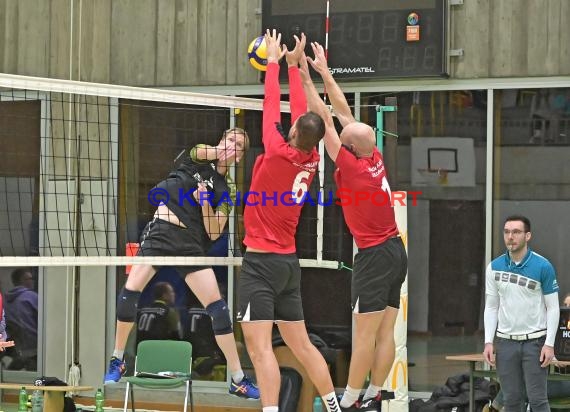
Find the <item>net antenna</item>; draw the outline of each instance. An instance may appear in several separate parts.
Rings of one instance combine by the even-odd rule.
[[[21,267],[50,267],[83,268],[107,266],[112,268],[135,264],[148,264],[160,266],[181,266],[202,265],[241,266],[241,257],[147,257],[125,256],[125,244],[138,241],[143,224],[150,220],[147,214],[141,218],[140,209],[149,208],[148,190],[165,178],[173,166],[172,160],[185,155],[183,150],[171,143],[177,141],[191,142],[205,135],[212,135],[211,142],[219,138],[224,130],[235,125],[235,109],[261,112],[263,101],[259,99],[113,85],[5,74],[0,74],[0,102],[21,112],[7,120],[16,143],[21,143],[16,159],[32,159],[31,164],[39,165],[39,171],[29,172],[21,160],[12,170],[6,184],[0,189],[0,245],[0,268]],[[301,266],[336,269],[339,262],[324,260],[323,255],[323,205],[318,204],[317,220],[311,222],[317,233],[315,254],[301,261]],[[26,124],[38,124],[37,139],[17,132]],[[319,166],[320,190],[324,199],[324,160]],[[150,170],[156,173],[144,181],[139,175]],[[290,112],[288,102],[281,102],[281,112]],[[37,151],[26,146],[28,140],[37,144]],[[37,107],[37,118],[27,118]],[[15,101],[27,103],[21,108],[16,108]],[[152,162],[154,157],[169,160]],[[1,109],[0,120],[7,113]],[[241,162],[251,167],[254,162]],[[25,179],[26,189],[21,189]],[[5,156],[15,154],[6,151]],[[24,214],[23,209],[32,209]]]
[[[330,20],[330,0],[326,0],[326,7],[325,28],[325,47],[324,45],[325,61],[326,61],[328,66],[328,40],[329,36]],[[324,94],[323,99],[325,104],[327,104],[327,95],[326,86],[325,84],[323,92]]]

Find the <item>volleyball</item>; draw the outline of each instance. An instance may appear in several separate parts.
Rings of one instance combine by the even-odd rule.
[[[252,66],[258,70],[262,71],[266,71],[267,65],[267,51],[264,36],[260,36],[253,40],[250,44],[248,48],[248,55],[249,61]]]

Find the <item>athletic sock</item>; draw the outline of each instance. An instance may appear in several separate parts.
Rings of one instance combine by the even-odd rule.
[[[112,356],[122,361],[124,356],[124,350],[114,349]]]
[[[330,393],[322,396],[322,399],[326,408],[327,412],[340,412],[340,409],[336,394],[334,391]]]
[[[352,388],[351,387],[347,385],[344,393],[340,402],[340,406],[344,408],[347,408],[352,406],[358,399],[360,395],[361,390]]]
[[[233,382],[236,383],[236,384],[241,382],[245,376],[243,370],[240,369],[239,371],[232,372],[231,377]]]
[[[279,410],[278,406],[266,406],[268,407],[263,407],[262,410],[264,412],[278,412]]]
[[[364,395],[363,400],[366,400],[370,399],[375,398],[380,391],[381,391],[381,387],[376,385],[370,384],[367,389]]]

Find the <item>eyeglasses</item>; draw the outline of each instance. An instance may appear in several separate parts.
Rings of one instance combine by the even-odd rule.
[[[504,230],[503,233],[506,236],[508,236],[512,234],[513,236],[517,236],[527,232],[521,230],[516,229],[512,230]]]

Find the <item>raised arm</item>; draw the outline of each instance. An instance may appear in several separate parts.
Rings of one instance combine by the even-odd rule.
[[[309,110],[319,115],[323,120],[325,124],[325,132],[324,139],[325,147],[330,158],[335,162],[341,147],[341,142],[337,132],[336,131],[331,113],[321,99],[310,76],[307,61],[307,57],[303,54],[299,62],[300,64],[300,73],[304,90],[307,98],[308,106]]]
[[[202,183],[198,183],[198,187],[194,193],[194,196],[196,200],[201,207],[202,211],[203,223],[209,238],[214,241],[220,237],[228,220],[229,211],[227,209],[219,207],[215,212],[212,206],[210,198],[211,195],[208,191],[207,187]]]
[[[328,95],[333,107],[336,116],[339,120],[342,126],[344,127],[348,124],[356,121],[353,116],[344,94],[334,79],[328,67],[323,47],[317,42],[310,43],[314,53],[314,59],[308,57],[308,60],[312,67],[321,75]]]
[[[263,105],[263,125],[262,140],[266,151],[273,143],[278,143],[275,139],[283,139],[276,131],[276,123],[280,123],[280,95],[279,72],[279,61],[287,50],[285,45],[282,50],[280,46],[281,38],[281,34],[277,34],[274,28],[271,33],[268,29],[265,35],[265,39],[267,51],[267,69],[265,79],[265,93]]]
[[[288,71],[290,90],[291,123],[293,123],[302,115],[307,112],[307,101],[303,87],[298,67],[301,57],[304,53],[304,49],[306,44],[306,38],[303,32],[300,39],[298,36],[294,35],[295,41],[296,42],[295,47],[292,51],[288,51],[285,55],[288,66]]]

